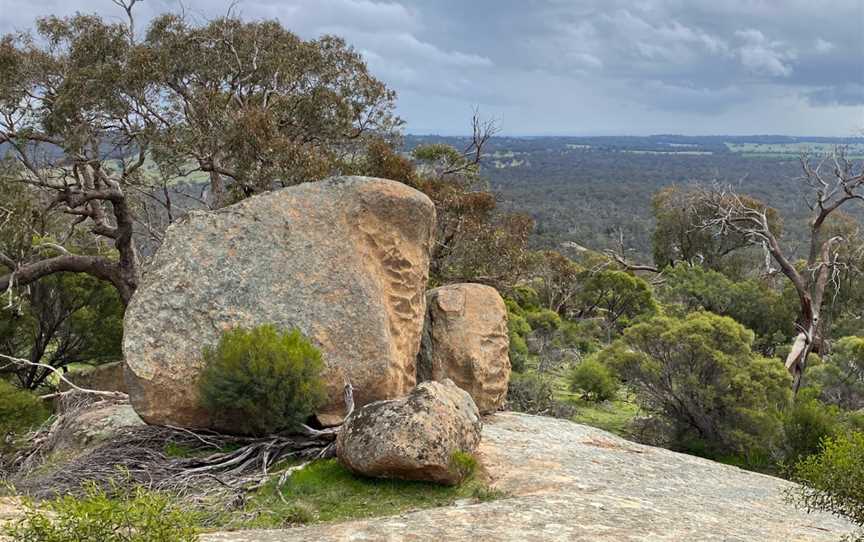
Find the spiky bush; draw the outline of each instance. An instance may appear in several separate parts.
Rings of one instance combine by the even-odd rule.
[[[324,369],[320,351],[297,329],[282,333],[270,324],[249,329],[238,328],[225,333],[216,347],[204,349],[205,368],[200,379],[200,390],[203,403],[217,418],[243,419],[253,434],[270,434],[278,431],[294,429],[305,420],[322,404],[326,397],[322,373]]]

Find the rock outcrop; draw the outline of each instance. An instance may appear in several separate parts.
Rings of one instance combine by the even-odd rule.
[[[465,283],[443,286],[427,292],[427,312],[420,352],[418,356],[418,381],[451,379],[454,383],[472,396],[482,414],[497,411],[505,401],[511,369],[509,357],[509,341],[507,329],[507,309],[498,291],[486,285]]]
[[[406,541],[621,542],[639,541],[834,542],[853,532],[853,524],[825,513],[806,513],[784,502],[784,491],[795,486],[791,482],[663,449],[632,443],[604,431],[563,420],[507,412],[486,418],[478,455],[495,488],[506,493],[498,500],[429,509],[387,518],[374,518],[283,530],[210,533],[202,536],[202,542],[278,542],[366,540]]]
[[[128,368],[126,377],[132,403],[145,422],[242,432],[244,427],[221,427],[199,404],[196,382],[202,366],[201,348],[215,344],[224,331],[239,326],[249,327],[269,323],[285,329],[297,327],[321,349],[326,366],[329,400],[318,416],[324,424],[339,423],[345,411],[341,390],[346,378],[352,383],[357,405],[406,395],[416,383],[416,358],[425,310],[424,294],[435,219],[434,205],[425,195],[403,184],[388,180],[358,177],[339,177],[259,195],[215,212],[194,212],[169,228],[152,264],[125,312],[124,353]]]
[[[71,373],[67,375],[71,382],[82,388],[103,391],[111,391],[124,393],[128,393],[128,388],[125,381],[125,363],[122,361],[117,361],[100,365],[84,371],[75,373]],[[61,382],[60,389],[65,390],[71,388],[66,384]]]
[[[65,455],[67,459],[73,454],[93,447],[116,436],[122,429],[144,426],[144,423],[128,402],[102,402],[79,409],[72,416],[67,413],[62,424],[54,427],[52,435],[48,440],[50,445],[45,453],[60,453]]]
[[[463,454],[473,454],[479,444],[482,425],[477,408],[470,396],[451,381],[420,383],[406,398],[372,403],[357,410],[345,420],[336,442],[337,456],[342,464],[354,472],[365,476],[427,481],[451,485],[460,482],[466,473],[462,464]]]

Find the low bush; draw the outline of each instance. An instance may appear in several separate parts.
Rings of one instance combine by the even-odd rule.
[[[562,319],[556,312],[546,309],[541,309],[531,312],[526,312],[525,317],[532,330],[540,332],[548,335],[552,333],[560,327],[562,323]]]
[[[532,372],[521,374],[513,372],[508,386],[507,409],[513,411],[544,415],[552,417],[570,419],[575,415],[576,410],[571,404],[556,400],[554,396],[554,382],[551,377]]]
[[[847,336],[840,339],[833,345],[831,355],[826,357],[823,363],[812,367],[808,360],[807,376],[804,383],[819,392],[819,397],[823,402],[836,405],[847,410],[858,410],[864,408],[864,337]]]
[[[508,325],[509,347],[509,353],[512,369],[517,372],[523,372],[526,368],[529,357],[529,349],[527,345],[526,339],[532,331],[530,326],[523,316],[509,311],[508,305]]]
[[[509,410],[536,414],[545,412],[554,407],[553,384],[549,378],[533,373],[527,373],[521,374],[513,373],[509,382],[507,400],[507,406]]]
[[[577,351],[582,354],[591,354],[601,349],[603,340],[608,334],[602,329],[601,319],[593,318],[573,322],[569,321],[564,321],[553,340],[553,345],[560,348],[572,349]]]
[[[608,368],[594,357],[588,357],[571,370],[568,378],[570,390],[581,394],[584,399],[595,402],[601,402],[613,399],[616,395],[620,386],[618,380]]]
[[[796,400],[783,415],[784,446],[783,459],[787,465],[795,465],[803,458],[816,453],[820,451],[823,440],[838,433],[841,428],[841,412],[836,406],[826,405],[802,392]]]
[[[320,352],[297,330],[282,333],[269,324],[251,329],[236,329],[225,333],[216,347],[204,350],[205,367],[200,380],[200,390],[204,406],[220,416],[229,419],[244,418],[253,433],[268,434],[282,430],[291,430],[307,419],[326,398],[325,386],[321,375],[324,368]]]
[[[111,495],[95,485],[85,486],[83,497],[65,496],[53,501],[41,502],[38,508],[31,502],[25,502],[25,513],[22,518],[6,526],[2,531],[13,540],[20,542],[191,542],[199,540],[193,514],[179,507],[166,495],[148,490],[140,486],[119,495]]]
[[[44,422],[50,415],[49,409],[41,399],[31,392],[17,388],[10,382],[0,379],[0,452],[4,447],[4,443],[18,435],[25,433]]]
[[[471,477],[475,474],[478,465],[476,459],[472,454],[460,451],[457,451],[452,454],[451,461],[452,465],[459,474],[461,480],[465,480]]]
[[[787,493],[787,499],[808,511],[823,511],[846,517],[860,527],[864,527],[864,451],[864,432],[852,432],[825,439],[820,453],[802,459],[795,467],[794,478],[800,485]],[[855,540],[864,540],[860,530]]]

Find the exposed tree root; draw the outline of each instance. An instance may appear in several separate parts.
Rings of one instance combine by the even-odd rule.
[[[80,493],[83,483],[95,483],[106,488],[138,484],[200,502],[215,497],[242,501],[245,494],[276,478],[279,488],[297,470],[310,460],[335,455],[335,441],[341,427],[316,430],[304,425],[301,434],[281,434],[262,438],[240,437],[174,427],[156,426],[131,427],[119,430],[111,439],[54,469],[50,469],[51,455],[60,452],[53,447],[64,428],[82,410],[108,401],[77,397],[78,402],[65,406],[52,424],[35,435],[29,449],[16,458],[9,479],[18,490],[37,498],[49,498],[57,495]],[[353,389],[346,383],[345,397],[349,412],[353,411]],[[182,452],[182,457],[171,456],[171,447]],[[280,468],[296,462],[302,463],[284,470]]]

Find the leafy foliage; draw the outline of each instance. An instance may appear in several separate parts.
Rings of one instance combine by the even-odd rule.
[[[824,359],[822,363],[809,369],[807,375],[810,386],[818,390],[821,400],[827,403],[837,405],[847,410],[858,410],[864,407],[864,337],[854,336],[848,336],[840,339],[835,343],[831,354]]]
[[[574,368],[569,375],[569,384],[571,391],[577,392],[590,401],[601,402],[609,400],[615,397],[619,388],[619,383],[611,371],[593,356],[585,359]]]
[[[19,298],[15,310],[0,310],[0,346],[4,353],[60,368],[76,363],[98,364],[121,359],[123,304],[116,292],[110,285],[87,275],[64,273],[46,277],[30,286],[29,291]],[[15,374],[20,386],[30,390],[42,386],[53,373],[49,368],[15,368]]]
[[[555,407],[553,382],[547,377],[532,372],[527,374],[513,373],[509,382],[507,398],[507,408],[510,410],[535,414],[548,412]]]
[[[783,460],[788,465],[794,465],[801,459],[819,452],[824,439],[833,436],[841,431],[841,414],[838,407],[830,405],[825,405],[816,399],[801,393],[794,403],[782,415],[784,439]]]
[[[95,485],[86,485],[83,497],[66,496],[37,504],[27,500],[24,518],[5,526],[5,533],[17,542],[164,542],[169,540],[179,542],[194,542],[198,540],[194,516],[173,502],[168,496],[148,490],[140,486],[117,495],[112,495]]]
[[[794,479],[803,485],[792,490],[789,495],[790,499],[808,511],[821,510],[847,517],[859,526],[864,527],[864,464],[861,460],[864,455],[864,433],[854,432],[850,434],[842,434],[826,439],[821,452],[803,459],[796,465]]]
[[[217,346],[204,349],[205,366],[199,382],[203,404],[217,416],[243,420],[253,433],[268,434],[281,430],[292,430],[308,418],[326,398],[324,385],[321,375],[324,367],[319,350],[306,339],[298,329],[283,333],[269,324],[250,329],[238,328],[224,333]]]
[[[757,344],[763,352],[770,353],[779,345],[785,343],[794,335],[795,301],[788,299],[792,292],[785,295],[764,282],[754,279],[734,281],[722,273],[697,265],[680,265],[664,269],[664,283],[660,290],[660,296],[666,303],[680,305],[685,312],[704,310],[732,318],[755,332],[758,338]]]
[[[582,318],[596,316],[602,318],[610,329],[620,330],[627,326],[638,316],[649,316],[658,310],[651,288],[645,280],[626,272],[614,270],[604,270],[588,273],[584,280],[581,292],[578,297],[578,317]]]
[[[49,417],[50,412],[43,401],[31,392],[19,389],[7,381],[0,379],[0,450],[4,448],[4,443],[9,441],[8,437],[22,434],[44,422]]]
[[[789,377],[781,362],[756,355],[751,351],[753,333],[731,319],[706,312],[697,312],[680,319],[662,316],[635,325],[624,331],[623,336],[601,353],[601,359],[612,367],[634,392],[637,400],[644,410],[668,424],[666,438],[672,447],[686,449],[695,445],[706,449],[707,453],[741,453],[767,447],[780,436],[779,412],[790,400]]]
[[[507,299],[508,320],[509,354],[512,370],[518,372],[523,372],[526,368],[527,363],[529,356],[529,349],[527,343],[527,337],[532,331],[530,325],[521,313],[521,309],[513,302]]]
[[[478,467],[477,459],[472,454],[460,451],[453,452],[451,459],[451,463],[460,476],[460,480],[465,480],[474,475]]]
[[[541,332],[545,334],[551,334],[560,328],[562,320],[558,313],[547,309],[541,309],[532,311],[525,312],[525,317],[532,330]]]

